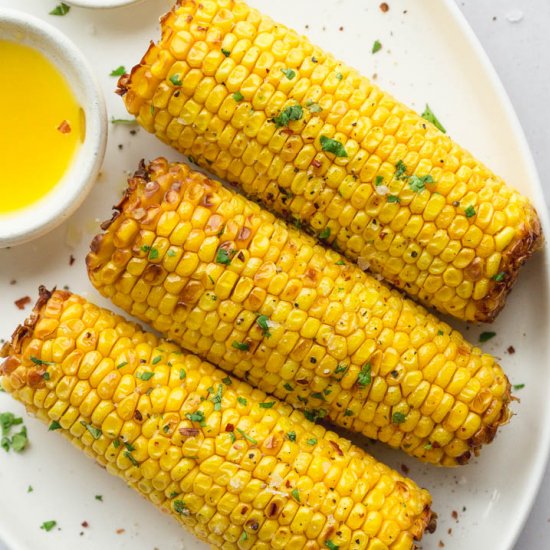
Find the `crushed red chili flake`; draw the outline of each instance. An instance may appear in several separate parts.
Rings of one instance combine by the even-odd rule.
[[[406,476],[409,473],[410,469],[406,464],[401,464],[401,470]]]
[[[24,296],[14,301],[14,303],[17,307],[17,308],[21,310],[25,309],[26,306],[31,303],[31,298],[28,296]]]
[[[136,421],[141,421],[143,420],[143,416],[141,412],[140,411],[136,409],[134,413],[134,419],[138,420]]]
[[[389,10],[390,9],[388,3],[384,2],[382,2],[379,7],[380,9],[383,13],[387,13]]]
[[[331,445],[336,451],[339,456],[343,456],[343,452],[340,448],[338,444],[334,441],[330,440],[329,442]]]
[[[321,161],[317,159],[313,159],[311,163],[315,168],[320,168],[322,165]]]
[[[444,542],[440,540],[438,544],[439,549],[440,548],[444,548],[445,546]]]
[[[454,520],[458,520],[458,512],[454,510],[451,513],[451,515]]]
[[[233,432],[234,430],[235,429],[233,424],[229,423],[226,426],[225,431],[228,432]]]
[[[71,253],[69,260],[69,265],[72,266],[75,262],[75,258]]]
[[[59,125],[57,128],[58,131],[63,134],[67,134],[71,132],[71,127],[69,123],[65,120],[63,120]]]
[[[87,521],[83,521],[81,524],[82,527],[87,528],[89,527],[89,523]]]
[[[510,345],[507,349],[507,351],[509,354],[513,354],[515,353],[515,349],[514,346]]]
[[[116,534],[120,534],[118,535],[125,533],[125,529],[121,528],[120,528],[116,530]]]
[[[182,436],[187,437],[194,437],[198,435],[200,431],[196,428],[180,428],[179,431]]]

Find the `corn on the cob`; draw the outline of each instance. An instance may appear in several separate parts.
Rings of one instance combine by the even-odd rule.
[[[389,444],[423,460],[448,466],[466,463],[482,444],[492,441],[498,426],[509,419],[510,385],[495,359],[468,344],[459,333],[429,314],[418,305],[383,285],[335,252],[326,250],[245,198],[181,164],[171,164],[159,158],[136,173],[114,219],[103,226],[105,232],[95,237],[87,261],[89,277],[96,288],[120,307],[148,323],[189,350],[304,411],[311,418],[325,417],[334,423]]]
[[[156,505],[164,509],[203,540],[220,549],[371,549],[408,549],[421,537],[431,518],[429,493],[340,437],[305,419],[302,414],[193,356],[182,353],[177,345],[159,339],[116,315],[65,291],[48,292],[41,288],[41,296],[30,319],[15,331],[12,341],[3,348],[4,361],[0,371],[3,387],[46,423],[54,422],[64,435],[113,474],[118,475]]]
[[[162,40],[149,48],[140,64],[118,82],[127,108],[142,126],[219,176],[239,185],[247,194],[290,221],[294,221],[351,258],[425,304],[465,320],[491,321],[496,316],[517,276],[519,267],[542,242],[538,216],[528,201],[431,124],[383,92],[364,77],[290,30],[237,0],[182,1],[162,19]]]

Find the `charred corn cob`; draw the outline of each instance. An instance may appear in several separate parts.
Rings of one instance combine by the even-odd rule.
[[[425,304],[464,320],[491,321],[496,316],[517,276],[519,267],[542,242],[538,216],[528,201],[431,124],[381,90],[364,77],[297,34],[241,2],[232,0],[182,1],[162,19],[162,38],[157,45],[152,44],[139,65],[118,81],[127,108],[143,127],[215,174],[241,187],[247,194],[290,221],[294,221],[365,268],[371,270]]]
[[[159,158],[136,173],[114,219],[104,225],[105,232],[94,238],[87,260],[89,276],[95,287],[116,304],[193,352],[300,409],[311,419],[323,418],[404,451],[423,460],[449,466],[466,463],[482,444],[492,441],[498,426],[509,419],[510,385],[495,359],[468,344],[461,335],[397,292],[392,291],[335,252],[327,250],[245,198],[181,164],[171,164]]]
[[[190,355],[108,311],[95,306],[80,297],[64,291],[48,292],[41,288],[41,296],[30,319],[17,329],[3,351],[4,361],[0,371],[3,387],[45,422],[54,422],[64,435],[113,474],[117,474],[149,500],[166,511],[203,540],[220,549],[372,549],[408,549],[420,538],[431,520],[429,493],[335,434],[307,421],[301,413]]]

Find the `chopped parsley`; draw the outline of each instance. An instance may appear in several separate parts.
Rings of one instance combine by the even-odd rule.
[[[118,369],[120,369],[129,364],[127,363],[129,362],[125,361],[123,362],[122,362],[115,367]]]
[[[206,425],[204,413],[201,411],[197,411],[193,413],[187,413],[185,414],[186,418],[193,422],[197,422],[203,427]]]
[[[173,503],[174,510],[176,513],[183,514],[186,509],[187,511],[187,506],[185,502],[181,500],[175,500]]]
[[[40,359],[34,356],[31,356],[30,358],[33,363],[40,366],[50,366],[55,364],[54,362],[46,361]]]
[[[239,396],[237,398],[237,402],[242,405],[245,406],[249,403],[248,402],[246,398]]]
[[[256,320],[257,325],[259,326],[262,331],[262,334],[267,337],[271,336],[268,325],[269,317],[265,315],[259,315]]]
[[[342,260],[338,260],[340,261],[335,262],[335,265],[341,265],[341,266],[345,265],[345,262]]]
[[[349,157],[344,146],[341,142],[323,135],[320,138],[320,142],[322,150],[333,154],[337,157]]]
[[[424,111],[421,116],[423,118],[431,123],[443,133],[446,133],[446,130],[438,119],[433,112],[428,104],[427,103]]]
[[[394,174],[394,178],[398,180],[401,180],[406,178],[407,177],[406,173],[407,167],[403,161],[399,160],[395,166],[396,170]]]
[[[27,493],[29,493],[33,492],[34,489],[33,488],[31,485],[29,485],[27,491]]]
[[[476,212],[474,207],[471,205],[465,209],[464,213],[467,218],[471,218],[471,217],[475,216]]]
[[[53,431],[61,429],[61,426],[59,422],[57,421],[52,421],[48,429],[48,431]]]
[[[338,72],[336,73],[336,77],[338,80],[342,80],[343,78],[343,77],[342,73]]]
[[[219,411],[221,410],[221,406],[223,390],[223,384],[219,384],[218,389],[216,393],[211,399],[211,400],[214,404],[214,409],[215,411]]]
[[[222,379],[222,381],[223,383],[228,386],[232,385],[232,381],[230,377],[226,377]]]
[[[230,250],[228,251],[223,248],[219,248],[217,252],[215,260],[216,262],[217,263],[225,265],[229,265],[234,254],[234,251]]]
[[[170,257],[175,257],[177,253],[176,252],[175,250],[171,249],[167,251],[167,256]]]
[[[125,441],[124,444],[124,445],[129,452],[131,452],[135,451],[135,447],[130,443]]]
[[[237,431],[248,441],[252,444],[255,445],[257,445],[257,441],[247,434],[242,429],[238,428],[237,427]]]
[[[334,372],[334,374],[339,374],[345,372],[348,368],[348,366],[344,365],[338,365]]]
[[[175,86],[181,86],[182,84],[181,75],[177,73],[169,77],[170,82]]]
[[[525,384],[523,383],[519,384],[516,384],[512,386],[513,390],[516,391],[523,389],[525,386]]]
[[[397,424],[401,424],[405,422],[406,420],[406,415],[400,412],[394,412],[392,416],[392,423]]]
[[[154,248],[150,248],[149,254],[148,257],[151,260],[158,259],[159,255],[158,249]]]
[[[444,335],[444,331],[442,330],[438,330],[437,335],[440,336]]]
[[[311,438],[306,441],[308,445],[312,445],[312,446],[317,444],[317,439],[315,438]]]
[[[375,179],[375,186],[380,186],[384,181],[384,180],[383,176],[379,175],[377,175]]]
[[[492,279],[497,282],[502,282],[504,279],[506,275],[506,273],[504,272],[500,272],[492,276]]]
[[[129,125],[133,125],[137,123],[135,119],[124,119],[116,118],[112,117],[110,121],[112,124]]]
[[[50,15],[57,16],[65,16],[70,10],[70,6],[62,2],[56,6],[53,10],[49,12]]]
[[[222,54],[226,57],[229,57],[231,53],[229,50],[222,48],[221,49]]]
[[[300,495],[298,489],[294,488],[291,492],[292,497],[298,502],[301,502],[300,497]]]
[[[119,439],[115,439],[114,441],[113,439],[113,447],[115,448],[119,448],[121,443]]]
[[[296,72],[292,69],[281,69],[281,72],[286,76],[288,80],[291,80],[295,78],[296,74]]]
[[[426,183],[434,183],[433,177],[430,175],[426,175],[422,176],[412,175],[408,180],[408,184],[413,191],[418,192],[424,191],[426,187],[425,186]]]
[[[154,375],[154,373],[152,372],[142,372],[144,373],[137,374],[136,377],[137,378],[143,381],[149,381]]]
[[[319,238],[324,240],[329,238],[331,234],[331,230],[330,227],[325,227],[319,234]]]
[[[327,413],[324,409],[313,410],[309,410],[305,409],[303,411],[304,416],[309,420],[313,422],[317,422],[316,421],[325,417]]]
[[[312,101],[313,100],[309,100],[306,102],[306,106],[310,112],[311,113],[318,113],[322,112],[322,109],[319,104]]]
[[[344,417],[348,417],[353,416],[353,411],[349,410],[351,409],[346,409],[344,412]]]
[[[102,502],[103,502],[103,496],[101,495],[95,495],[95,500]]]
[[[156,365],[157,364],[161,361],[162,357],[160,355],[153,358],[153,360],[151,362],[152,365]]]
[[[300,104],[296,105],[288,106],[281,111],[279,115],[273,118],[272,120],[276,125],[278,127],[288,126],[291,121],[297,121],[303,118],[303,109]]]
[[[339,546],[334,543],[329,539],[330,540],[325,541],[325,546],[330,550],[339,550]]]
[[[55,520],[51,520],[49,521],[45,521],[40,527],[40,529],[44,530],[47,532],[49,532],[56,527],[57,523]]]
[[[237,102],[241,102],[244,98],[243,94],[239,91],[236,92],[232,94],[233,99]]]
[[[179,379],[182,380],[186,378],[186,372],[182,367],[179,372]]]
[[[43,379],[47,381],[50,380],[50,373],[48,372],[44,372],[42,375]]]
[[[358,375],[357,382],[359,386],[363,388],[371,383],[372,379],[371,371],[371,367],[370,363],[366,363],[362,368]]]
[[[243,351],[249,351],[250,347],[250,344],[245,342],[241,342],[233,341],[232,343],[232,347],[238,350]]]
[[[242,531],[244,532],[241,535],[240,540],[242,541],[246,541],[248,539],[248,535],[247,535],[246,531]]]
[[[293,442],[297,441],[296,440],[296,435],[295,431],[289,431],[287,434],[288,439]]]
[[[274,406],[275,402],[263,402],[259,404],[260,408],[266,409],[270,409]]]
[[[372,54],[374,54],[381,50],[382,49],[382,45],[380,41],[379,40],[375,40],[372,47]]]
[[[395,195],[387,195],[387,199],[386,199],[388,203],[399,203],[400,201],[399,197]]]
[[[496,332],[489,331],[487,332],[482,332],[479,336],[479,342],[482,343],[486,342],[496,336]]]
[[[322,401],[326,401],[325,396],[320,392],[313,392],[311,395],[312,398],[322,400]]]
[[[99,429],[90,424],[89,424],[84,421],[80,421],[80,424],[85,427],[87,431],[91,434],[94,439],[97,440],[101,437],[102,433],[103,432]]]
[[[125,74],[126,72],[126,71],[125,67],[121,65],[117,68],[111,71],[110,76],[114,77],[117,76],[121,76]]]
[[[294,390],[294,389],[289,383],[285,383],[283,386],[285,390],[290,392]]]

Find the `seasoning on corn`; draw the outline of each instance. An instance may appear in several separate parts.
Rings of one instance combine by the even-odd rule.
[[[467,343],[460,334],[396,291],[392,291],[335,252],[327,250],[245,198],[181,164],[171,164],[159,158],[136,172],[114,218],[103,226],[104,233],[94,237],[87,260],[89,276],[95,287],[116,304],[189,350],[304,411],[312,421],[323,418],[404,451],[423,460],[449,466],[465,463],[483,444],[491,441],[500,425],[509,419],[510,384],[495,359]]]
[[[230,0],[193,1],[182,0],[162,20],[162,40],[151,45],[139,65],[118,81],[127,109],[143,127],[215,174],[235,184],[270,209],[325,240],[361,266],[376,273],[425,304],[464,320],[491,321],[497,315],[525,260],[543,243],[538,215],[528,201],[430,123],[382,91],[370,81],[297,34],[241,2]],[[237,91],[243,101],[236,102],[232,95]]]
[[[139,327],[66,291],[48,292],[42,288],[40,298],[30,318],[14,332],[11,343],[5,344],[2,355],[6,357],[0,369],[4,388],[47,424],[57,422],[61,432],[89,455],[215,548],[226,550],[254,548],[260,550],[291,548],[320,549],[330,544],[341,549],[391,548],[410,549],[432,522],[429,493],[335,434],[313,424],[292,408],[237,380],[192,355],[183,353],[178,346],[141,331]],[[305,442],[314,434],[315,445]],[[141,373],[154,374],[145,381]],[[179,373],[183,368],[187,374],[182,380]],[[246,404],[237,401],[246,395]],[[273,406],[261,407],[268,400]]]

